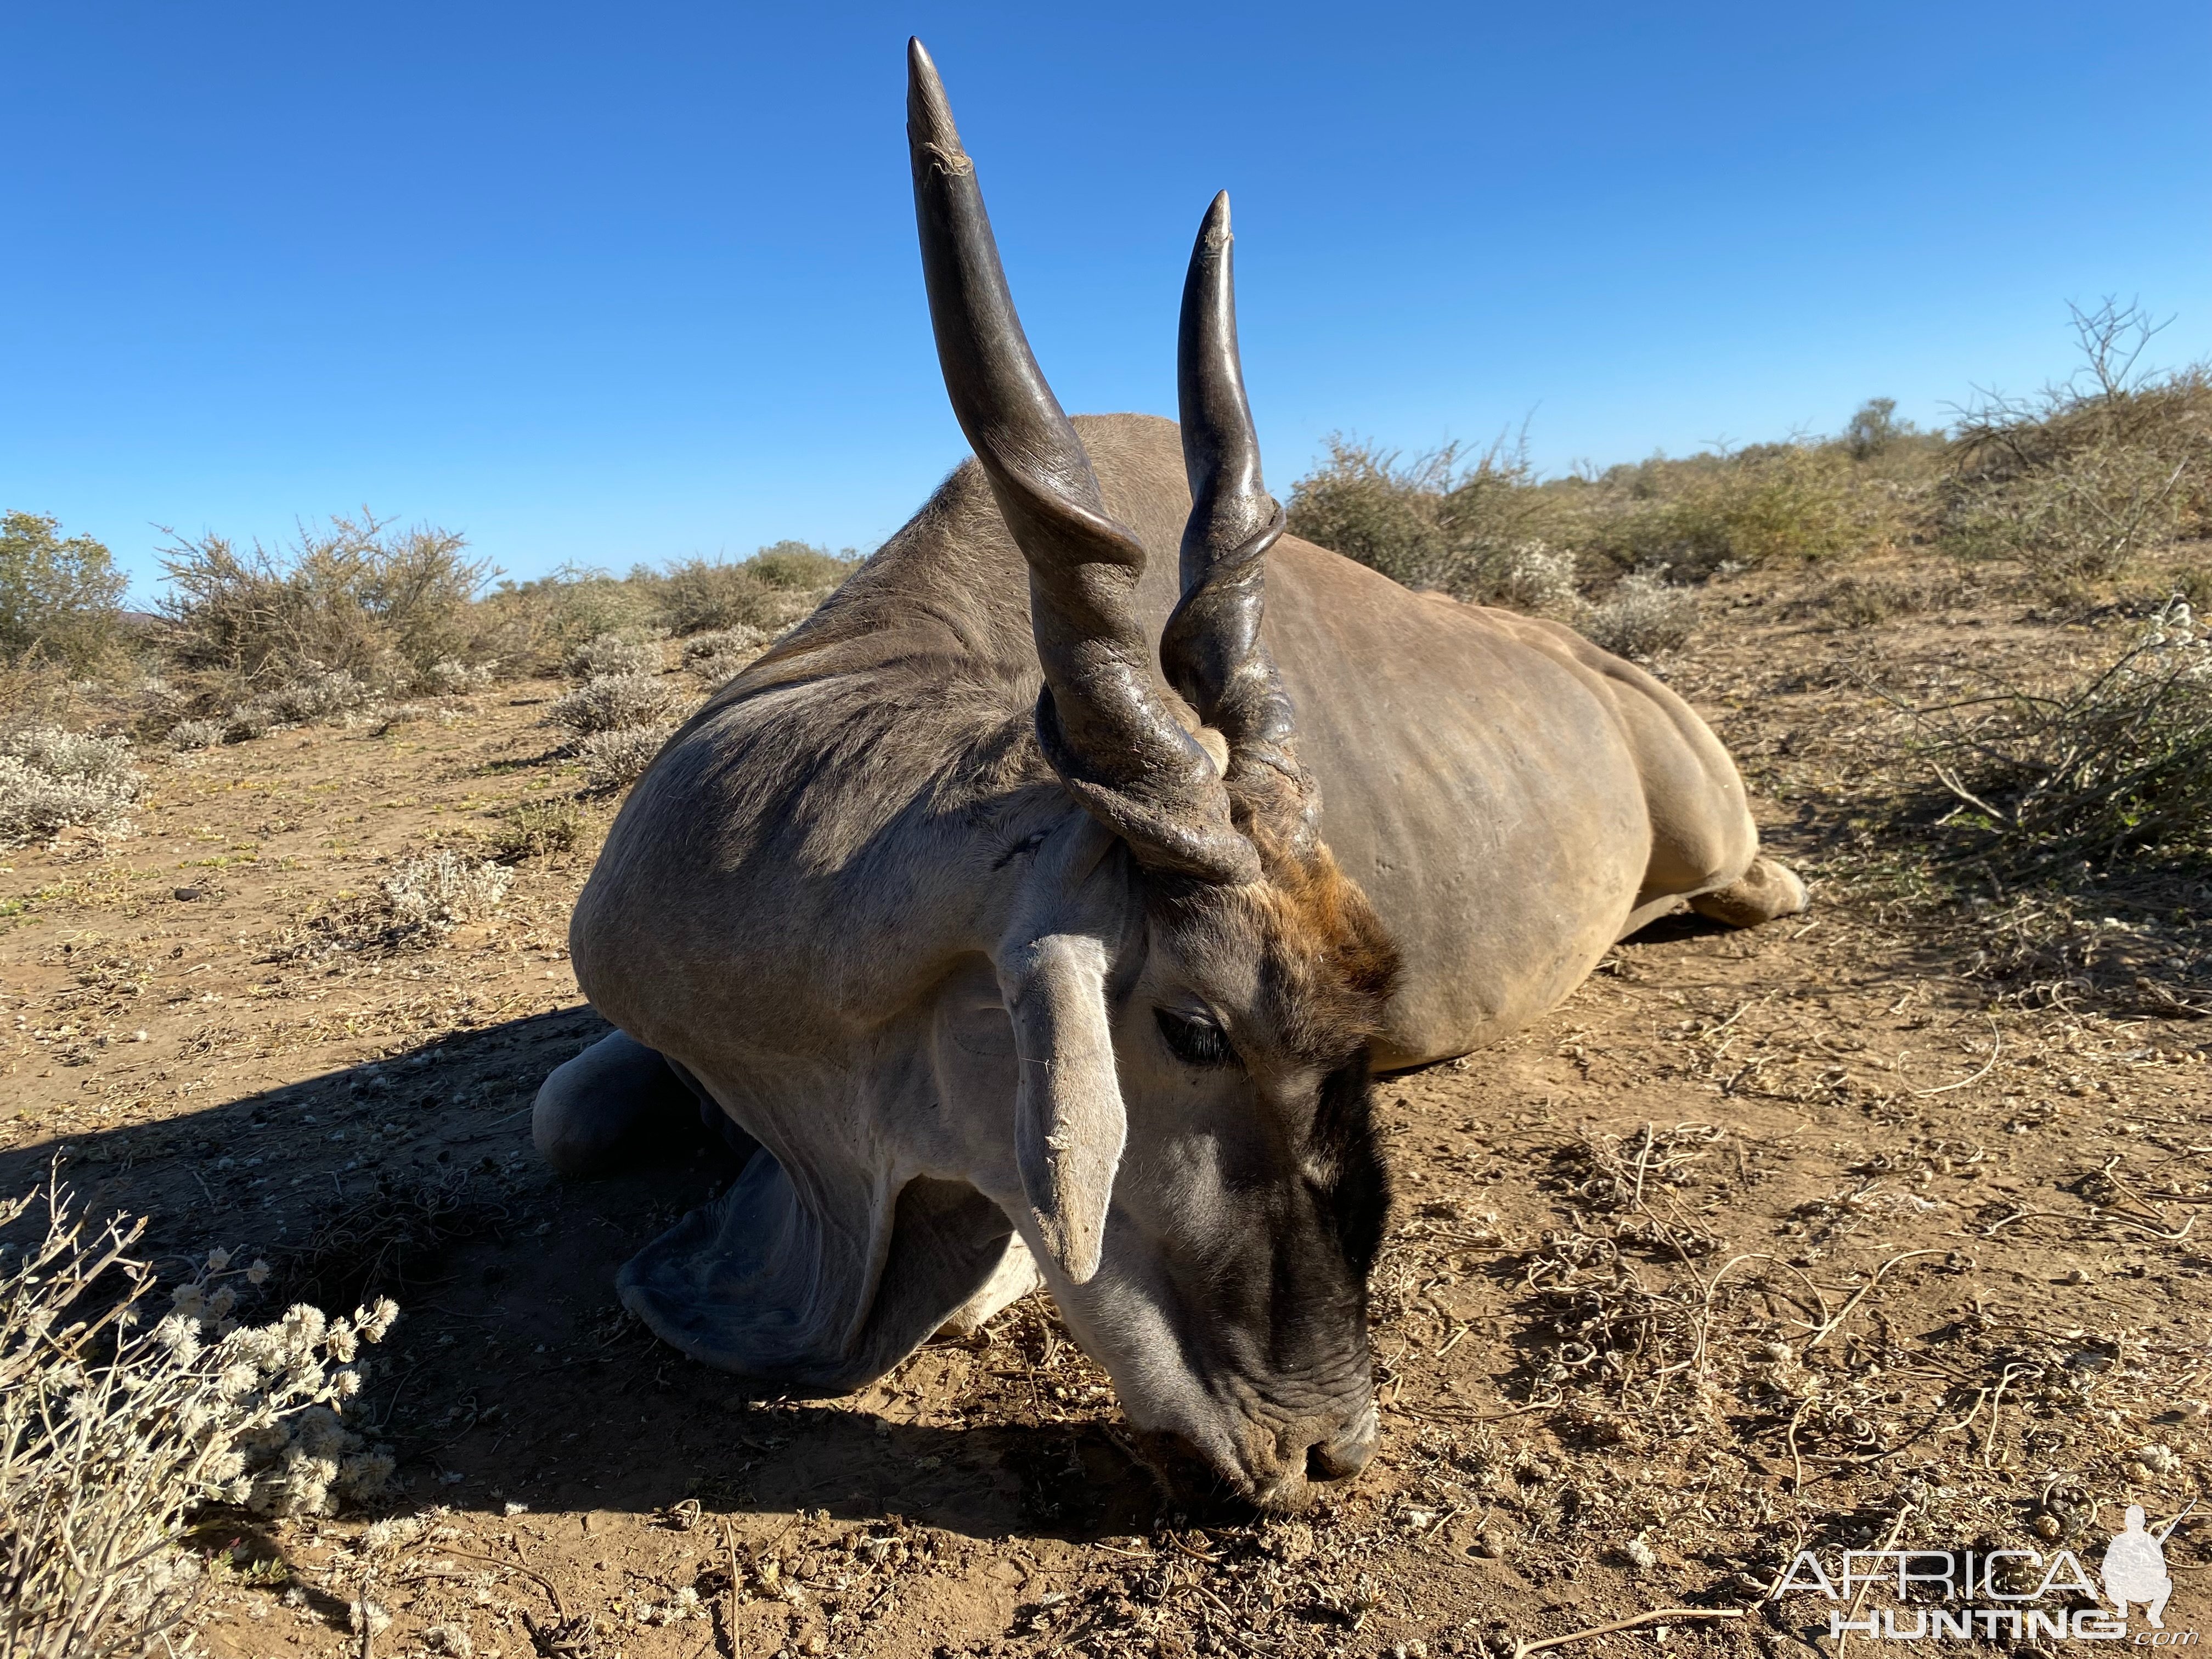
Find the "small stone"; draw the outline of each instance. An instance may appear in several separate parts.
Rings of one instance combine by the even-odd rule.
[[[180,902],[193,902],[202,897],[204,890],[198,886],[188,885],[176,887],[173,891],[173,899]]]

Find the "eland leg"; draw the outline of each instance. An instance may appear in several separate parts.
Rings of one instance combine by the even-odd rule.
[[[916,1176],[895,1193],[871,1192],[859,1182],[803,1182],[814,1198],[836,1206],[834,1213],[819,1214],[776,1158],[764,1149],[721,1195],[694,1211],[637,1254],[616,1277],[620,1298],[662,1340],[702,1362],[794,1392],[820,1395],[847,1392],[878,1379],[940,1328],[1036,1279],[1036,1269],[1000,1206],[963,1182]]]
[[[1631,665],[1613,663],[1607,665],[1644,789],[1652,835],[1650,860],[1626,934],[1686,902],[1697,914],[1732,927],[1747,927],[1803,911],[1810,902],[1805,883],[1784,865],[1759,853],[1758,833],[1735,762],[1709,727],[1673,692]]]
[[[939,1326],[939,1334],[957,1338],[972,1337],[1003,1310],[1024,1295],[1044,1287],[1044,1279],[1026,1247],[1018,1237],[1010,1243],[1005,1256],[988,1280]]]
[[[660,1054],[618,1030],[586,1048],[549,1074],[537,1095],[532,1114],[532,1138],[538,1153],[561,1175],[574,1177],[603,1174],[653,1144],[678,1139],[694,1123],[720,1124],[723,1116]]]

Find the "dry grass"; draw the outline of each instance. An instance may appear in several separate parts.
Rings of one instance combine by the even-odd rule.
[[[566,799],[525,803],[511,810],[503,819],[490,844],[493,858],[504,864],[518,864],[528,860],[554,858],[574,850],[582,840],[586,824],[583,814],[574,803]]]
[[[2176,599],[2160,610],[2122,650],[2083,676],[2052,685],[1992,684],[1958,698],[1912,709],[1929,769],[1961,805],[1942,822],[1967,844],[1952,856],[1980,860],[2015,881],[2028,881],[2063,866],[2108,866],[2123,859],[2189,865],[2212,858],[2212,634],[2199,624],[2187,603]]]

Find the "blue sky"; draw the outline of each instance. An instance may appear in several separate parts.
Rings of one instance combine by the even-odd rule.
[[[944,6],[115,4],[20,0],[1,10],[0,506],[48,512],[108,543],[149,595],[161,525],[251,540],[352,506],[459,529],[511,573],[749,550],[784,536],[867,548],[897,526],[963,450],[936,374],[915,260],[902,131],[903,38],[920,33],[945,72],[1037,353],[1069,409],[1172,411],[1174,312],[1190,236],[1212,190],[1235,197],[1245,357],[1272,482],[1285,489],[1337,428],[1415,448],[1520,426],[1547,470],[1836,428],[1872,394],[1928,423],[1979,384],[2024,390],[2068,368],[2064,304],[2114,292],[2179,318],[2155,349],[2169,363],[2212,353],[2212,8],[2190,3],[1782,6]]]

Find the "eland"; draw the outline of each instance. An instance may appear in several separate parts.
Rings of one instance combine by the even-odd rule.
[[[1665,685],[1555,623],[1418,593],[1291,534],[1265,485],[1238,360],[1227,196],[1207,210],[1188,264],[1177,349],[1180,417],[1065,416],[1030,352],[1004,278],[977,179],[929,56],[909,43],[908,136],[923,271],[945,386],[974,457],[821,608],[693,714],[629,793],[574,913],[571,950],[580,988],[617,1030],[548,1078],[534,1113],[537,1146],[559,1170],[592,1173],[647,1120],[702,1108],[750,1157],[725,1193],[641,1249],[617,1279],[625,1304],[679,1350],[781,1391],[830,1395],[871,1382],[941,1328],[972,1328],[1042,1279],[1171,1484],[1200,1471],[1261,1509],[1290,1510],[1366,1464],[1376,1446],[1365,1291],[1389,1200],[1370,1109],[1370,1077],[1473,1051],[1559,1004],[1617,940],[1680,905],[1739,927],[1802,909],[1804,886],[1759,848],[1737,769],[1706,725]]]

